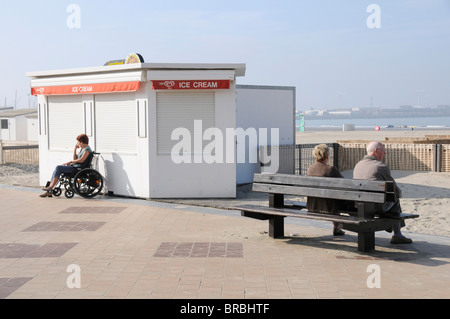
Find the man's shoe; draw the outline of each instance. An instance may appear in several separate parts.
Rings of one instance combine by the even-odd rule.
[[[334,228],[333,231],[333,236],[341,236],[345,235],[345,232],[344,231],[340,229]]]
[[[412,243],[412,239],[406,237],[402,235],[403,236],[397,236],[393,235],[391,240],[391,244],[410,244]]]

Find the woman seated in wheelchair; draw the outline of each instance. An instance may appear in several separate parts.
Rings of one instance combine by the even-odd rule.
[[[81,134],[76,138],[77,142],[75,146],[73,156],[73,160],[63,164],[64,165],[58,165],[53,172],[51,181],[49,186],[42,189],[46,192],[39,197],[52,197],[52,192],[53,188],[57,185],[59,178],[63,173],[68,174],[73,173],[75,169],[83,167],[85,162],[92,153],[93,152],[89,145],[89,137],[85,134]],[[77,149],[81,149],[79,153]]]

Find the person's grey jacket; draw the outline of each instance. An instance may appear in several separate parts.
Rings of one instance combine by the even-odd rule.
[[[385,203],[382,208],[382,211],[386,213],[392,213],[396,214],[401,213],[401,209],[400,204],[398,198],[401,198],[402,194],[401,190],[398,186],[391,174],[389,167],[384,163],[378,160],[373,156],[366,155],[361,161],[356,164],[353,173],[353,178],[356,179],[370,180],[387,181],[394,181],[394,189],[397,199],[396,203],[390,202]]]

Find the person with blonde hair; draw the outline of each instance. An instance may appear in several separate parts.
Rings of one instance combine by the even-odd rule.
[[[315,147],[313,151],[313,155],[316,161],[317,162],[310,166],[307,172],[308,176],[324,177],[343,178],[338,169],[334,166],[329,165],[329,150],[328,146],[324,144],[320,144]],[[339,211],[354,211],[354,202],[350,201],[320,198],[308,196],[307,201],[307,209],[313,212],[324,213],[339,214]],[[333,236],[341,236],[346,233],[341,229],[343,225],[339,223],[333,222]]]
[[[378,206],[379,215],[392,218],[399,218],[402,211],[399,199],[402,195],[402,192],[392,176],[389,168],[383,161],[386,154],[386,150],[384,146],[381,142],[375,141],[367,144],[367,155],[362,160],[355,165],[353,172],[353,178],[356,179],[390,181],[394,182],[394,191],[397,198],[395,202],[387,202]],[[391,244],[406,244],[413,243],[411,239],[404,236],[401,231],[401,227],[405,227],[405,223],[403,219],[399,219],[399,221],[392,229],[388,229],[389,232],[393,230],[394,234],[391,240]]]

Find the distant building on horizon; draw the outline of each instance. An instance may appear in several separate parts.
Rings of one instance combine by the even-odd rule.
[[[388,118],[411,117],[439,117],[443,116],[445,117],[450,116],[450,105],[439,105],[435,108],[413,105],[402,105],[397,108],[369,107],[339,108],[331,110],[318,110],[310,109],[303,112],[304,116],[309,119],[330,119],[373,118],[371,117],[380,118],[386,117]]]

